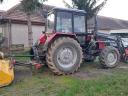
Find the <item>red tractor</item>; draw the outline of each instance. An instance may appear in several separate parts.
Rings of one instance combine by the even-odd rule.
[[[85,11],[72,9],[68,9],[54,8],[54,9],[50,11],[47,15],[47,21],[45,31],[42,35],[40,39],[38,41],[32,48],[30,52],[33,56],[31,59],[37,60],[42,63],[46,63],[53,73],[58,74],[58,75],[65,74],[71,74],[78,70],[83,60],[86,61],[92,61],[98,56],[99,56],[99,60],[101,64],[105,67],[111,68],[116,67],[119,61],[122,60],[126,60],[127,56],[126,51],[119,37],[111,36],[103,34],[97,32],[97,26],[96,17],[94,20],[94,28],[89,29],[88,26],[87,14]]]

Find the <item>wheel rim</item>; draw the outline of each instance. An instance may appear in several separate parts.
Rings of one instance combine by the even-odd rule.
[[[107,57],[107,60],[110,66],[111,64],[111,66],[114,65],[116,63],[118,58],[116,53],[114,52],[110,53],[109,53]]]
[[[61,66],[63,68],[68,68],[72,67],[75,63],[77,58],[77,53],[74,48],[70,47],[72,48],[68,47],[64,47],[60,49],[57,53],[57,61],[60,67]]]

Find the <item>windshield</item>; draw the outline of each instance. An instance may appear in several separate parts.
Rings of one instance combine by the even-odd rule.
[[[57,20],[56,31],[59,32],[64,32],[69,33],[67,32],[72,32],[72,13],[66,12],[57,12]]]
[[[52,14],[49,14],[47,18],[47,33],[49,33],[53,32],[54,28],[54,24],[55,16],[52,12]]]

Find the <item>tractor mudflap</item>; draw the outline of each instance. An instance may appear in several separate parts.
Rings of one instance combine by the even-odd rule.
[[[11,84],[14,79],[14,71],[13,67],[10,62],[9,60],[0,60],[0,87],[3,87],[8,85]]]

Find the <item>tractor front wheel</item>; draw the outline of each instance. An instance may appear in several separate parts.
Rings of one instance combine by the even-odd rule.
[[[116,67],[119,63],[120,59],[120,55],[118,50],[116,48],[109,46],[107,47],[102,50],[100,55],[99,58],[101,65],[103,65],[103,67],[107,68],[105,67],[109,68],[113,68]]]
[[[53,72],[58,75],[64,74],[68,75],[66,74],[71,74],[78,70],[78,68],[79,68],[82,61],[82,50],[79,43],[77,41],[72,38],[68,37],[63,37],[56,39],[51,45],[48,49],[47,56],[46,54],[46,59],[48,66],[52,71]]]

